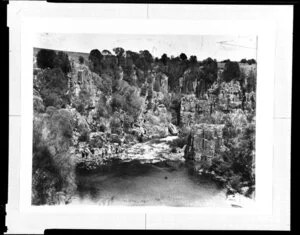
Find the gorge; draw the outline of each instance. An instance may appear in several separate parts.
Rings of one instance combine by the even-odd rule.
[[[160,59],[152,56],[147,50],[137,53],[119,48],[114,49],[115,55],[95,49],[90,54],[61,52],[36,48],[34,52],[33,101],[34,116],[33,143],[33,166],[32,201],[33,205],[95,203],[101,205],[149,205],[188,206],[232,206],[226,198],[230,195],[238,195],[244,198],[253,198],[255,190],[255,117],[256,63],[218,62],[210,58],[199,62],[193,57],[187,59],[183,56],[172,58],[163,55]],[[53,57],[53,62],[48,60]]]

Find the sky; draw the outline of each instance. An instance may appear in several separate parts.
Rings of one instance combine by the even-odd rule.
[[[228,35],[224,36],[214,35],[179,35],[123,35],[79,34],[65,34],[43,33],[41,34],[37,34],[34,39],[34,47],[67,51],[82,52],[88,53],[93,49],[97,49],[101,51],[107,49],[113,53],[113,48],[118,47],[137,52],[141,50],[147,50],[154,56],[160,58],[162,54],[166,53],[169,56],[178,56],[182,53],[184,53],[189,57],[192,55],[196,55],[199,61],[210,57],[219,61],[227,59],[238,61],[244,58],[249,59],[256,58],[256,46],[257,44],[255,35],[243,36],[238,35],[234,36]]]

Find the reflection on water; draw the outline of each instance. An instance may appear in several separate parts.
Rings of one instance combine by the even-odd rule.
[[[105,167],[96,173],[84,174],[77,173],[78,194],[72,199],[72,204],[91,204],[121,206],[119,205],[138,206],[196,206],[227,207],[225,192],[215,183],[208,178],[196,175],[182,162],[167,161],[154,164],[140,164],[139,161],[134,161],[130,162],[122,163],[115,162]]]

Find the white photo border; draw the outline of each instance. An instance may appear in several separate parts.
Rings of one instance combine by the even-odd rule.
[[[275,95],[275,69],[277,29],[277,22],[269,18],[265,20],[239,20],[229,19],[212,20],[206,19],[202,20],[146,19],[108,19],[94,18],[92,13],[100,6],[89,5],[89,11],[84,11],[86,16],[70,18],[25,15],[20,18],[20,52],[21,64],[19,81],[21,89],[21,95],[14,102],[21,107],[20,114],[21,129],[20,133],[20,147],[18,159],[20,163],[19,176],[19,188],[10,186],[8,208],[13,208],[12,212],[17,218],[8,217],[11,224],[21,218],[50,218],[51,222],[44,221],[43,225],[47,228],[56,225],[60,228],[110,228],[114,226],[121,228],[165,228],[172,229],[176,228],[189,229],[235,229],[252,228],[257,224],[258,228],[270,228],[274,208],[273,201],[274,176],[273,172],[274,156],[273,135],[274,131]],[[32,44],[35,34],[44,32],[51,33],[65,33],[121,34],[190,35],[258,35],[257,68],[257,99],[256,122],[256,185],[255,206],[249,209],[239,208],[226,209],[220,208],[189,208],[151,207],[110,207],[88,206],[31,206],[32,132],[33,109],[32,58],[34,45]],[[114,216],[118,216],[127,222],[116,224],[107,221],[114,218]],[[67,5],[59,7],[69,9],[68,15],[77,10]],[[37,231],[42,225],[31,225],[30,229]],[[217,10],[212,7],[210,11],[217,14]],[[10,163],[10,169],[17,172],[18,168],[12,168]],[[99,216],[103,219],[106,223],[98,221]],[[40,6],[47,9],[48,6],[41,3]],[[90,222],[80,220],[83,216]],[[16,201],[20,204],[16,205],[9,204]],[[11,181],[11,177],[8,185],[15,185]],[[75,223],[71,222],[73,216]],[[28,225],[24,222],[23,226]]]

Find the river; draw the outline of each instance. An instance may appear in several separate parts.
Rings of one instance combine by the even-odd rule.
[[[206,177],[197,175],[180,159],[171,157],[167,160],[166,155],[170,153],[169,145],[166,142],[171,139],[166,138],[158,141],[150,141],[138,144],[129,149],[131,162],[127,159],[112,162],[109,166],[105,167],[101,171],[92,173],[77,173],[77,193],[73,198],[71,204],[94,204],[106,206],[147,206],[198,207],[232,207],[227,198],[225,190],[219,187],[217,183]]]

